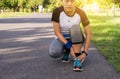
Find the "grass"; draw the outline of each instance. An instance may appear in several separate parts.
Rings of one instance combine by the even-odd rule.
[[[114,16],[98,15],[89,15],[89,18],[91,23],[92,37],[92,41],[94,44],[98,49],[101,53],[101,54],[105,56],[105,57],[108,61],[118,72],[119,74],[120,72],[120,16],[112,17]]]
[[[7,12],[5,13],[0,13],[0,18],[6,18],[19,16],[23,16],[31,14],[31,13],[19,12]]]

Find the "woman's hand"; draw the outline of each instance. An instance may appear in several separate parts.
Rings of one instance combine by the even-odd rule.
[[[80,59],[82,63],[83,63],[86,57],[86,55],[87,54],[83,53],[78,57],[79,61]]]
[[[73,58],[74,59],[76,57],[72,47],[70,49],[70,54]]]

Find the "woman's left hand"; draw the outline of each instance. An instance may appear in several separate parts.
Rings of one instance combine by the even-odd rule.
[[[85,58],[86,58],[86,54],[84,53],[83,53],[77,58],[80,60],[82,61],[80,62],[84,62]]]

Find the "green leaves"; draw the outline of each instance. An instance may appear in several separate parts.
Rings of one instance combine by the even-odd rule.
[[[55,8],[61,5],[61,0],[0,0],[0,8],[3,9],[12,9],[16,10],[21,8],[24,9],[28,9],[29,7],[29,9],[37,7],[38,10],[38,6],[41,5],[45,8],[52,10],[51,11]],[[97,3],[100,9],[101,8],[105,10],[107,10],[112,7],[113,7],[113,4],[118,5],[120,6],[120,0],[76,0],[76,6],[79,7],[84,7],[86,5],[90,5],[91,4],[92,6],[93,3]]]

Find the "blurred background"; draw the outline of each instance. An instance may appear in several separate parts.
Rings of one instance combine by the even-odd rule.
[[[34,12],[45,13],[52,12],[54,8],[55,8],[61,5],[61,0],[56,0],[58,1],[54,0],[0,0],[0,13],[7,12]],[[87,12],[93,13],[91,12],[98,13],[104,13],[111,14],[111,13],[115,16],[116,14],[120,14],[120,0],[76,0],[76,6],[82,8]]]

